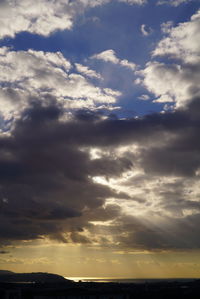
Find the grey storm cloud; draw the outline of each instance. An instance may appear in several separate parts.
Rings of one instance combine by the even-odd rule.
[[[25,111],[21,119],[16,122],[15,128],[11,136],[0,138],[1,153],[0,164],[1,193],[0,212],[1,221],[0,236],[3,239],[32,239],[37,238],[43,235],[55,235],[64,232],[68,229],[65,221],[71,218],[76,218],[77,223],[82,223],[78,219],[82,217],[83,210],[98,209],[104,204],[105,198],[112,197],[117,197],[128,198],[127,194],[114,191],[108,187],[93,182],[90,177],[91,176],[104,174],[109,175],[119,175],[126,169],[131,167],[131,163],[126,158],[122,158],[117,161],[110,158],[103,158],[102,163],[90,160],[89,154],[80,149],[81,144],[78,140],[79,136],[72,128],[74,122],[83,124],[79,119],[68,123],[63,123],[58,120],[63,112],[60,106],[54,103],[44,107],[35,102],[29,109]],[[80,134],[82,133],[80,124]]]
[[[120,218],[120,221],[116,225],[116,230],[121,231],[121,235],[116,233],[115,239],[118,243],[121,248],[150,250],[180,250],[199,249],[200,245],[200,242],[198,237],[199,233],[199,229],[200,213],[181,218],[162,217],[163,222],[161,222],[159,226],[152,222],[150,218],[154,218],[158,215],[152,214],[149,218],[146,222],[140,220],[133,217],[128,219],[124,218]],[[122,232],[126,232],[126,234],[122,234]]]
[[[198,180],[197,172],[200,166],[199,137],[199,99],[194,99],[187,107],[178,109],[174,112],[158,113],[147,115],[138,119],[131,119],[103,118],[100,114],[89,111],[82,111],[75,113],[69,120],[64,120],[65,111],[61,105],[51,99],[48,104],[43,105],[38,101],[32,101],[28,108],[24,110],[20,119],[16,120],[15,125],[10,135],[2,135],[0,139],[0,176],[1,184],[0,193],[1,197],[0,206],[0,238],[4,243],[8,240],[21,240],[41,238],[47,236],[66,242],[65,232],[69,232],[71,241],[81,243],[90,243],[94,240],[80,234],[86,228],[92,232],[96,228],[90,221],[102,221],[113,220],[115,224],[107,228],[115,238],[123,247],[156,249],[169,248],[196,248],[200,246],[198,239],[198,230],[200,218],[199,207],[199,202],[190,200],[181,193],[181,183],[158,188],[157,193],[160,198],[160,207],[169,211],[176,211],[178,206],[183,209],[195,210],[196,214],[190,216],[180,217],[165,216],[167,226],[156,227],[155,222],[142,222],[136,217],[129,217],[129,223],[117,204],[104,206],[105,199],[112,198],[134,201],[127,193],[117,191],[108,186],[97,183],[90,178],[96,176],[119,177],[126,171],[130,171],[135,168],[135,163],[143,168],[146,178],[156,176],[164,177],[177,176],[182,179]],[[109,150],[134,143],[140,145],[140,150],[137,156],[129,150],[122,156],[113,155],[106,153],[97,159],[91,159],[87,148],[99,148],[103,151]],[[139,203],[146,201],[140,197]]]

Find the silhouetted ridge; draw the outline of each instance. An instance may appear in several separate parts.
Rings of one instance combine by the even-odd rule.
[[[45,283],[49,283],[66,282],[70,282],[70,280],[66,280],[65,278],[61,276],[56,274],[46,273],[38,272],[40,273],[16,273],[8,271],[1,270],[0,273],[0,282],[26,282]]]
[[[1,275],[5,275],[16,274],[14,272],[6,270],[0,270],[0,277]]]

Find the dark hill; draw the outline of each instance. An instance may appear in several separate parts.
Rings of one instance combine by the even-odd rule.
[[[14,274],[14,272],[6,270],[0,270],[0,275],[5,275]]]
[[[16,273],[8,271],[1,270],[0,273],[0,282],[24,282],[47,283],[63,283],[70,282],[72,281],[68,280],[61,276],[56,274],[46,273],[38,272],[40,273]]]

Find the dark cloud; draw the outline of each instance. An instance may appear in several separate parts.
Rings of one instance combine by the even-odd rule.
[[[4,250],[0,250],[0,254],[8,254],[9,252]]]
[[[90,118],[86,121],[78,118],[72,121],[64,122],[59,119],[63,116],[63,109],[57,104],[51,101],[47,106],[43,106],[39,103],[33,102],[29,108],[23,114],[20,120],[17,121],[11,136],[0,138],[1,149],[0,168],[0,174],[1,184],[0,195],[2,199],[0,203],[0,214],[1,222],[0,235],[1,239],[11,239],[15,240],[26,239],[32,239],[40,237],[44,235],[49,235],[61,238],[61,234],[68,231],[76,231],[82,225],[86,225],[85,221],[81,219],[83,212],[101,208],[106,198],[111,197],[117,197],[128,198],[127,194],[114,191],[108,187],[93,182],[90,176],[102,175],[102,174],[115,176],[120,174],[131,167],[131,162],[124,157],[116,161],[116,157],[103,158],[96,161],[91,160],[88,152],[82,150],[78,134],[72,130],[74,123],[79,126],[81,135],[82,121],[94,125],[96,119]],[[72,241],[76,242],[81,241],[85,242],[84,238],[74,232],[71,236]],[[71,218],[76,218],[76,225],[73,221],[69,224]]]
[[[200,165],[200,155],[198,152],[189,150],[185,151],[180,149],[178,150],[172,147],[167,147],[152,147],[151,149],[143,151],[143,158],[142,165],[147,173],[155,174],[160,175],[189,176],[195,176],[195,173]]]
[[[66,242],[70,240],[74,242],[89,243],[94,241],[82,234],[86,227],[90,232],[98,228],[89,221],[104,221],[111,220],[115,221],[115,226],[105,228],[114,236],[116,231],[118,240],[123,246],[154,249],[159,248],[191,247],[196,249],[200,244],[196,239],[198,231],[199,214],[185,217],[181,211],[186,210],[195,210],[197,214],[199,210],[199,203],[197,199],[191,200],[180,191],[183,183],[159,187],[155,191],[159,201],[160,209],[173,213],[178,217],[172,217],[171,226],[157,228],[152,224],[145,224],[132,217],[128,225],[118,205],[104,205],[106,198],[119,198],[144,204],[146,199],[140,196],[131,197],[125,193],[114,190],[107,186],[96,183],[92,180],[92,176],[119,177],[126,171],[139,167],[144,170],[144,175],[131,181],[134,186],[139,185],[145,190],[142,181],[154,177],[165,177],[178,176],[182,183],[185,179],[198,180],[197,172],[200,166],[199,141],[199,113],[200,103],[199,99],[195,99],[185,108],[170,112],[147,115],[138,119],[103,118],[102,115],[89,111],[81,111],[75,114],[65,121],[65,111],[63,107],[52,99],[43,106],[39,101],[32,100],[29,107],[16,122],[11,135],[0,137],[0,178],[1,182],[0,199],[0,237],[2,241],[9,240],[17,240],[41,238],[45,235]],[[115,150],[122,145],[130,145],[134,143],[140,145],[140,151],[135,155],[129,148],[126,153],[119,155]],[[101,149],[102,155],[97,159],[91,159],[88,150],[93,147]],[[120,218],[120,225],[117,224]]]
[[[187,108],[186,110],[178,111],[171,113],[167,113],[164,118],[161,116],[161,122],[163,134],[162,145],[152,145],[149,149],[144,148],[142,155],[142,165],[147,173],[162,175],[189,176],[195,176],[200,164],[200,151],[199,153],[200,145],[198,136],[199,134],[200,122],[199,113],[200,103],[199,99],[195,99]],[[167,131],[168,136],[164,136]]]
[[[126,232],[126,234],[120,236],[119,234],[115,236],[115,240],[121,248],[134,249],[140,249],[153,251],[158,250],[181,250],[198,249],[200,246],[200,242],[198,237],[199,229],[200,213],[197,214],[180,218],[162,217],[162,221],[158,224],[155,219],[159,216],[155,214],[149,215],[146,220],[133,217],[134,218],[129,217],[128,222],[126,218],[122,218],[118,224],[121,231]]]

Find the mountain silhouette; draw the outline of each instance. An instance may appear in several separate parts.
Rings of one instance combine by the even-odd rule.
[[[10,271],[4,270],[0,270],[0,282],[24,282],[47,283],[54,283],[71,282],[71,281],[66,279],[62,276],[56,274],[39,272],[33,273],[15,273]]]

